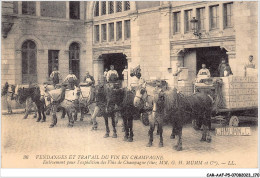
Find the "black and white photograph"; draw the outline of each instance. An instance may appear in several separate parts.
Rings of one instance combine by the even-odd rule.
[[[1,1],[1,8],[1,146],[1,168],[169,168],[173,169],[182,168],[259,168],[258,141],[258,1],[178,1]],[[259,177],[259,172],[248,176]]]

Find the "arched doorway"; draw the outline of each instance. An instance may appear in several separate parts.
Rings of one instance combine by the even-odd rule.
[[[37,48],[36,44],[32,41],[30,40],[26,40],[22,45],[22,83],[24,84],[33,83],[37,83]]]
[[[73,74],[78,78],[79,81],[80,79],[80,45],[78,43],[74,42],[70,45],[69,50],[69,70],[72,70]]]

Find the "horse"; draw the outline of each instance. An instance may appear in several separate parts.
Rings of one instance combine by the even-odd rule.
[[[144,125],[147,126],[149,125],[149,116],[151,116],[152,109],[153,105],[153,98],[154,92],[156,89],[156,87],[151,85],[152,84],[147,85],[147,82],[145,82],[136,87],[136,94],[134,98],[134,106],[138,108],[141,114],[141,120]],[[159,135],[159,127],[157,130],[157,135]],[[175,137],[172,133],[171,138],[172,139]],[[148,134],[149,136],[149,133]]]
[[[128,88],[124,88],[124,94],[122,103],[119,108],[123,121],[125,134],[124,139],[124,141],[133,142],[133,135],[134,137],[133,130],[133,124],[134,114],[139,114],[140,111],[134,106],[134,102],[135,92],[134,90],[129,90]]]
[[[48,99],[51,103],[52,122],[50,126],[48,127],[53,128],[57,123],[57,117],[56,115],[58,107],[60,107],[64,108],[67,114],[68,118],[68,127],[73,127],[74,121],[78,106],[78,101],[80,90],[80,89],[76,87],[74,90],[72,90],[66,89],[63,85],[61,88],[53,89],[55,90],[46,91],[49,97]]]
[[[184,95],[178,92],[176,88],[166,91],[161,90],[154,94],[153,114],[152,116],[154,122],[158,122],[161,126],[161,122],[165,119],[168,118],[172,119],[174,135],[178,135],[178,141],[175,147],[176,151],[182,151],[182,129],[184,124],[193,119],[195,119],[198,123],[202,123],[202,127],[203,129],[201,141],[205,141],[210,142],[211,140],[209,129],[212,108],[214,103],[211,96],[204,93],[196,93],[192,95],[188,96],[184,96]],[[151,126],[149,131],[150,137],[147,146],[151,146],[153,141],[153,131],[154,127]],[[162,128],[163,127],[159,126],[160,134],[160,146],[163,146],[163,142],[162,133],[163,132]]]
[[[36,84],[34,85],[29,85],[29,88],[22,87],[18,87],[17,95],[17,99],[20,104],[21,104],[28,100],[28,98],[31,98],[32,102],[34,102],[36,105],[38,112],[38,117],[37,122],[41,121],[43,115],[43,119],[42,122],[44,122],[46,121],[46,117],[44,112],[45,108],[45,102],[42,98],[41,100],[40,87]],[[28,108],[26,112],[25,119],[28,115]]]
[[[85,112],[86,114],[89,110],[88,108],[91,103],[93,102],[94,98],[94,89],[95,91],[94,87],[87,85],[89,84],[82,83],[78,85],[80,86],[80,88],[79,105],[81,114],[80,121],[83,121],[84,115]],[[76,119],[77,117],[77,113],[75,117]]]

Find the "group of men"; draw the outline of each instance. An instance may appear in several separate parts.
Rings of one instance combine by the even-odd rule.
[[[111,83],[117,81],[119,77],[118,72],[114,69],[114,65],[110,65],[110,69],[111,70],[105,69],[104,76],[105,80],[107,83]],[[69,73],[64,80],[63,83],[67,83],[68,85],[68,89],[74,89],[74,86],[78,84],[78,80],[76,76],[74,75],[72,70],[69,70]],[[60,83],[61,79],[62,78],[60,73],[57,68],[58,67],[54,67],[54,69],[52,73],[50,74],[50,78],[52,81],[55,88],[56,86],[56,85]],[[85,83],[90,86],[94,86],[95,85],[95,81],[93,76],[90,75],[89,71],[87,71],[85,76],[83,80],[83,83]],[[127,66],[125,66],[125,68],[122,73],[122,74],[124,77],[124,79],[127,78]]]
[[[224,58],[222,58],[221,62],[218,67],[219,77],[226,77],[230,75],[233,75],[230,65],[228,64]],[[206,64],[202,64],[202,69],[200,69],[197,75],[197,79],[196,82],[200,82],[204,79],[210,78],[211,76],[210,71],[206,68]],[[245,75],[246,77],[246,72],[249,68],[254,69],[255,69],[255,64],[253,62],[253,55],[250,55],[249,58],[249,62],[244,65],[244,69]]]
[[[64,83],[67,83],[68,85],[68,89],[74,89],[75,85],[78,85],[78,80],[76,76],[74,75],[72,70],[69,70],[69,73],[64,80],[63,84]],[[57,67],[54,67],[54,69],[50,76],[50,79],[52,79],[54,87],[56,87],[57,83],[58,85],[61,79],[61,75],[59,71],[58,72]],[[85,76],[83,82],[89,85],[90,86],[94,86],[95,82],[94,77],[93,79],[93,75],[92,77],[88,71],[87,71]]]

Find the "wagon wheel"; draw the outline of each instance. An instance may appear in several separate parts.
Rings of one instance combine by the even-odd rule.
[[[239,123],[239,118],[237,116],[233,116],[230,118],[229,125],[229,126],[234,127],[238,127]]]

